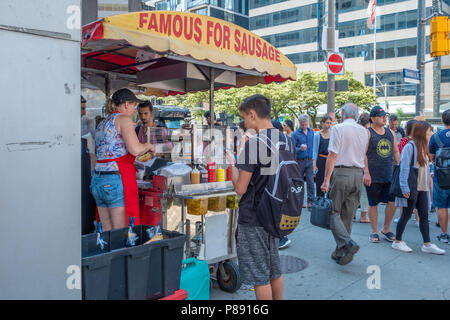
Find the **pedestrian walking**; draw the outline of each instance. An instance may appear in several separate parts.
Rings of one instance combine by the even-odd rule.
[[[345,265],[351,262],[355,253],[359,250],[359,245],[351,239],[352,219],[358,207],[361,193],[363,174],[365,153],[368,143],[368,134],[366,129],[356,123],[358,115],[358,107],[352,103],[347,103],[341,109],[343,122],[331,128],[327,162],[324,181],[320,189],[326,193],[330,190],[329,195],[333,202],[333,213],[330,223],[330,227],[336,242],[336,248],[331,257],[340,265]],[[331,191],[330,188],[330,179],[331,181]]]
[[[394,114],[390,114],[389,117],[389,123],[388,128],[392,130],[395,134],[397,138],[397,142],[399,142],[406,136],[405,132],[401,126],[398,126],[399,120],[398,121],[398,116]]]
[[[296,149],[296,158],[301,170],[301,176],[306,175],[307,195],[308,208],[311,208],[314,197],[314,183],[313,160],[313,146],[314,134],[313,130],[309,126],[309,115],[300,115],[298,119],[301,127],[292,134],[292,139],[294,142]]]
[[[323,196],[323,192],[321,190],[321,186],[323,182],[325,174],[325,166],[328,155],[328,150],[330,134],[330,130],[332,123],[332,119],[328,116],[324,116],[320,122],[321,126],[321,131],[314,133],[313,154],[313,164],[314,172],[316,179],[316,196]]]
[[[395,241],[392,244],[392,248],[398,250],[405,252],[412,252],[412,249],[401,239],[407,223],[411,216],[414,208],[417,208],[420,219],[420,230],[424,244],[421,248],[422,252],[436,254],[444,254],[445,250],[441,249],[430,242],[428,215],[429,210],[431,206],[429,194],[429,184],[430,176],[429,165],[430,155],[428,149],[428,143],[432,134],[431,125],[424,121],[419,121],[413,126],[412,139],[404,148],[401,156],[399,182],[403,194],[403,198],[395,198],[396,205],[404,208],[402,215],[397,225]],[[418,176],[416,184],[409,185],[408,180],[411,163],[413,163],[415,168],[418,168]],[[412,193],[417,191],[417,197],[411,197]],[[416,190],[409,189],[414,187]]]
[[[283,124],[283,128],[284,132],[288,137],[292,137],[293,132],[295,131],[294,129],[294,125],[292,121],[290,120],[285,120]]]
[[[438,236],[438,240],[450,244],[450,238],[448,231],[449,214],[448,210],[450,207],[450,189],[443,189],[439,184],[437,180],[436,165],[434,165],[433,186],[433,204],[436,209],[437,207],[438,215],[438,220],[442,233]],[[439,149],[450,147],[450,109],[447,109],[442,115],[442,121],[445,127],[445,129],[433,135],[430,140],[429,145],[429,151],[431,155],[431,159],[435,161],[436,155]]]
[[[395,213],[395,197],[389,193],[390,186],[392,178],[394,161],[397,165],[400,160],[396,135],[392,130],[386,128],[386,121],[387,113],[379,106],[374,106],[370,113],[371,125],[368,130],[369,134],[369,143],[365,159],[366,165],[364,172],[364,183],[366,187],[369,203],[369,215],[372,231],[368,239],[374,243],[378,243],[380,240],[378,233],[378,204],[382,202],[386,203],[384,224],[381,232],[385,239],[391,242],[395,239],[395,235],[390,231],[390,225]]]
[[[368,212],[369,202],[368,204],[367,192],[364,186],[363,185],[361,189],[360,206],[360,215],[359,222],[362,223],[370,223],[370,221],[367,216]],[[357,123],[367,129],[370,127],[370,117],[369,113],[365,112],[360,115],[360,116]],[[356,219],[356,213],[354,218]]]
[[[261,95],[254,95],[244,100],[239,108],[240,115],[245,120],[245,129],[257,131],[258,135],[249,139],[244,145],[244,149],[239,156],[236,164],[233,154],[227,151],[227,158],[232,168],[232,180],[236,193],[242,196],[239,205],[239,212],[238,225],[236,233],[236,247],[240,274],[243,283],[253,286],[257,300],[283,299],[283,277],[281,273],[278,249],[278,239],[270,235],[259,222],[255,210],[255,202],[257,204],[268,183],[270,175],[266,174],[264,169],[272,168],[273,157],[275,153],[271,151],[271,147],[260,142],[260,137],[267,136],[275,145],[279,142],[287,140],[294,153],[294,146],[290,138],[285,137],[284,134],[274,128],[271,121],[271,103],[267,98]],[[270,155],[269,163],[265,159],[261,159],[260,155]],[[256,155],[252,150],[260,150]],[[256,146],[250,145],[256,142]]]

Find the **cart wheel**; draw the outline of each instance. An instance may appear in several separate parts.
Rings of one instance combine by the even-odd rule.
[[[224,291],[232,293],[237,291],[241,285],[241,280],[238,266],[232,262],[223,262],[219,267],[217,271],[217,278],[220,288]]]

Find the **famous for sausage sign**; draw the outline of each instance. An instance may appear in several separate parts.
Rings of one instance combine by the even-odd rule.
[[[143,47],[147,46],[158,52],[174,52],[180,55],[188,55],[200,60],[206,59],[216,63],[224,63],[230,66],[240,66],[246,69],[253,69],[273,75],[278,75],[284,78],[296,79],[296,66],[276,48],[262,38],[243,28],[217,18],[191,13],[168,11],[144,11],[108,17],[96,23],[102,23],[101,27],[93,25],[89,28],[83,28],[88,31],[83,35],[83,43],[103,39],[109,39],[126,40],[134,45]]]

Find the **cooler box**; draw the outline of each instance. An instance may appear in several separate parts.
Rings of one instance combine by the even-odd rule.
[[[181,275],[180,288],[188,292],[187,300],[209,300],[210,296],[210,274],[208,264],[206,261],[202,261],[194,258],[190,258],[182,261],[183,266],[181,271]]]
[[[159,194],[141,190],[139,190],[139,196],[140,218],[141,224],[146,225],[152,226],[156,226],[160,224],[161,216],[161,199]]]

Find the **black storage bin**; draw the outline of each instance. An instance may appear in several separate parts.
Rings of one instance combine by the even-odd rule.
[[[102,299],[119,300],[156,299],[170,295],[179,289],[183,251],[185,240],[185,235],[175,232],[162,230],[165,239],[143,244],[149,240],[147,232],[148,226],[140,225],[132,228],[138,237],[134,247],[125,247],[128,235],[128,228],[109,231],[109,246],[110,252],[87,256],[83,255],[83,299]]]

